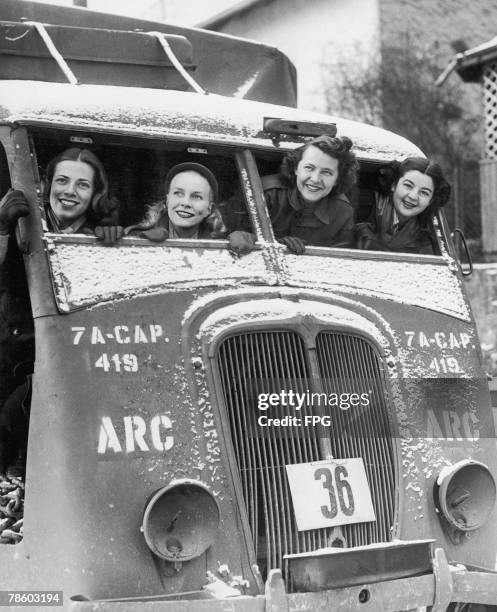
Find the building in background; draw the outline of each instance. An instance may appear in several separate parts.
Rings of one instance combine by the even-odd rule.
[[[199,21],[207,18],[238,2],[237,0],[142,0],[138,2],[134,0],[35,0],[33,1],[45,2],[67,6],[80,6],[93,10],[157,21],[166,21],[176,25],[193,26]]]
[[[144,19],[164,21],[178,25],[193,26],[200,20],[205,19],[237,2],[237,0],[149,0],[137,2],[133,0],[87,0],[87,5],[89,9],[110,12],[114,12]]]
[[[440,80],[440,87],[447,86],[448,79],[455,79],[455,75],[449,76],[454,69],[467,85],[476,84],[480,87],[484,122],[484,138],[482,142],[480,165],[482,231],[482,249],[485,260],[495,262],[497,258],[497,37],[456,55],[449,63]],[[497,406],[497,265],[476,266],[475,273],[466,285],[475,316],[482,345],[485,366],[494,378],[489,384],[492,392],[493,406]]]
[[[463,38],[470,47],[494,33],[497,14],[497,0],[474,0],[470,3],[465,0],[418,0],[414,2],[407,0],[305,0],[246,0],[224,8],[219,14],[197,22],[198,27],[249,38],[275,46],[287,54],[297,68],[301,92],[299,106],[321,111],[325,104],[323,96],[323,64],[332,66],[336,60],[348,59],[351,69],[356,70],[357,66],[365,70],[381,53],[385,46],[405,35],[411,36],[419,43],[430,44],[435,41],[442,57],[450,56],[453,52],[451,44],[454,40]]]
[[[488,41],[473,48],[457,54],[449,63],[440,80],[439,86],[443,86],[454,68],[465,83],[477,83],[481,85],[484,126],[484,136],[480,164],[482,227],[482,249],[486,259],[494,259],[497,255],[497,36]]]
[[[379,53],[380,31],[378,0],[296,0],[245,0],[211,18],[198,22],[198,27],[249,38],[275,46],[288,55],[297,68],[299,88],[299,107],[315,110],[324,110],[325,104],[322,83],[322,68],[327,56],[348,56],[354,65],[360,65],[366,70],[371,57]],[[366,55],[360,56],[355,52],[359,44],[368,51]]]

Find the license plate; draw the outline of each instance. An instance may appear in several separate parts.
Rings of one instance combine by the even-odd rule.
[[[353,458],[341,460],[328,460],[301,464],[287,465],[286,468],[298,531],[355,523],[376,521],[368,483],[362,458]]]

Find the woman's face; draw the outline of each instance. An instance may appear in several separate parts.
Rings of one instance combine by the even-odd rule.
[[[401,222],[416,216],[423,212],[430,204],[434,193],[434,186],[433,179],[429,176],[417,170],[409,170],[399,179],[397,183],[392,189],[393,204]]]
[[[57,163],[52,180],[50,191],[50,205],[53,212],[60,221],[70,224],[83,215],[89,207],[95,190],[94,185],[94,169],[88,164],[81,161],[65,160]]]
[[[339,172],[339,165],[338,160],[323,152],[318,148],[311,145],[305,151],[295,170],[297,188],[304,200],[310,203],[315,203],[328,195],[332,190],[338,180]]]
[[[192,230],[197,226],[210,214],[211,208],[211,189],[209,183],[203,176],[196,172],[188,170],[188,171],[181,172],[174,176],[170,184],[167,196],[167,206],[169,219],[176,229],[185,231]]]

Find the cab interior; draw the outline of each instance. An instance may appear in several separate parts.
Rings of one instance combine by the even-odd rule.
[[[219,209],[228,232],[241,228],[239,222],[241,214],[246,216],[246,227],[250,222],[234,152],[242,150],[234,147],[183,141],[119,136],[115,135],[64,131],[42,128],[32,129],[32,141],[37,162],[39,177],[42,182],[47,164],[59,153],[70,147],[88,148],[98,156],[108,175],[111,195],[120,202],[120,224],[125,227],[139,223],[144,217],[148,205],[164,199],[164,179],[169,169],[177,164],[188,161],[199,163],[209,168],[217,179],[219,187]],[[384,164],[372,161],[361,161],[358,182],[348,195],[354,207],[356,222],[366,221],[374,215],[375,193],[378,189],[379,170]],[[260,177],[278,173],[284,153],[279,151],[256,150],[252,151]]]

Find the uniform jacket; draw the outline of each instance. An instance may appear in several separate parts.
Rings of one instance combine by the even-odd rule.
[[[53,212],[49,202],[45,202],[45,207],[49,230],[53,232],[67,234],[80,233],[94,236],[94,230],[96,226],[119,226],[119,203],[115,198],[107,197],[101,197],[98,202],[96,209],[89,209],[87,213],[74,220],[69,226],[62,228],[57,218]]]
[[[142,221],[135,225],[127,227],[125,231],[126,235],[138,234],[147,238],[146,232],[152,228],[161,227],[168,231],[171,238],[175,238],[174,233],[170,228],[169,219],[165,202],[160,201],[152,203],[148,206],[145,217]],[[224,238],[226,234],[226,230],[220,213],[215,206],[209,216],[200,223],[198,233],[194,238],[203,239],[211,239]]]
[[[49,206],[46,211],[46,215],[50,231],[58,233],[69,234],[80,233],[90,235],[94,235],[93,227],[89,223],[85,215],[75,219],[73,223],[64,228],[61,227],[57,218]]]
[[[309,205],[300,196],[297,187],[289,187],[285,184],[281,175],[270,175],[262,178],[263,189],[274,231],[276,238],[282,238],[288,236],[300,238],[306,245],[330,247],[351,247],[353,242],[354,228],[353,209],[348,198],[343,194],[330,194],[315,204]]]
[[[401,226],[395,226],[394,221],[394,209],[391,196],[379,196],[377,200],[376,207],[372,217],[368,222],[361,222],[356,225],[356,241],[358,248],[369,250],[375,250],[399,252],[407,252],[425,254],[433,254],[435,250],[434,242],[428,229],[421,227],[418,216],[411,218]]]

